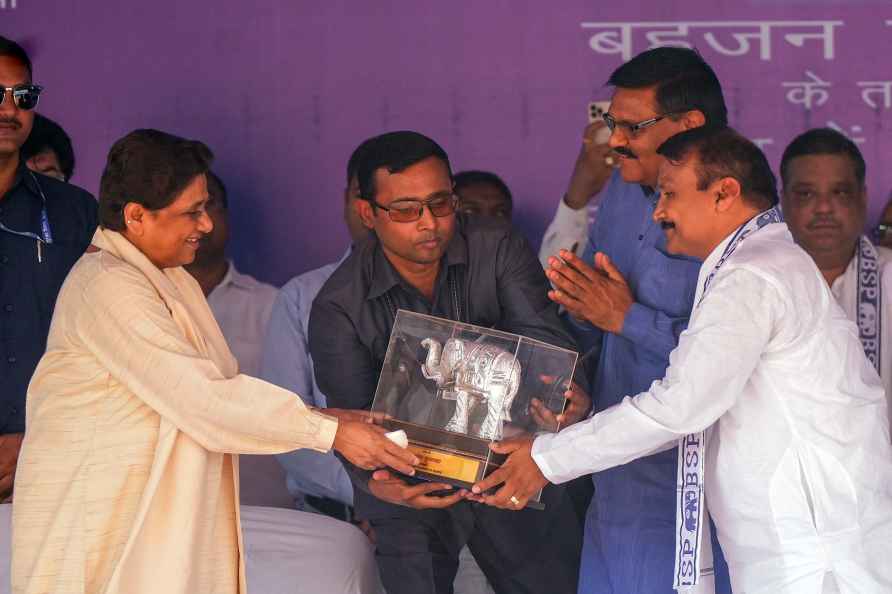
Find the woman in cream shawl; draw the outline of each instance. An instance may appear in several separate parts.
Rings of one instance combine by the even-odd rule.
[[[387,465],[408,473],[415,458],[383,437],[383,429],[360,418],[360,413],[309,410],[295,394],[238,372],[237,365],[197,283],[181,266],[193,260],[199,239],[213,227],[204,209],[208,197],[205,175],[212,157],[205,145],[152,130],[137,130],[117,142],[111,150],[100,187],[100,223],[90,251],[74,266],[59,295],[46,350],[28,389],[26,434],[19,462],[13,506],[12,590],[16,594],[116,593],[223,594],[246,592],[238,503],[238,453],[273,454],[305,447],[323,451],[333,448],[366,469]]]

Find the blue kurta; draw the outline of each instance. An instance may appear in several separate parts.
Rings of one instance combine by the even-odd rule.
[[[663,377],[679,335],[686,328],[692,307],[700,265],[700,261],[687,257],[670,255],[665,248],[665,234],[652,218],[657,194],[648,195],[640,185],[625,183],[616,172],[604,191],[598,213],[590,231],[590,243],[583,258],[590,263],[596,250],[609,256],[630,285],[635,301],[627,315],[621,334],[605,333],[587,324],[578,328],[581,344],[596,350],[588,356],[598,361],[592,381],[592,396],[596,412],[621,402],[624,397],[646,391],[652,382]],[[593,475],[595,494],[587,516],[579,590],[579,594],[674,594],[672,587],[674,561],[677,448],[666,451]],[[730,592],[726,566],[716,545],[717,570],[716,593]]]

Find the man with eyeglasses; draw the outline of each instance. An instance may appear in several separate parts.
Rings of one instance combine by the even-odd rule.
[[[549,295],[566,309],[577,326],[579,342],[588,350],[587,357],[597,364],[591,381],[594,410],[598,413],[620,402],[627,395],[646,391],[654,381],[663,377],[680,334],[687,328],[701,263],[694,258],[668,253],[664,231],[652,216],[658,200],[657,177],[664,158],[656,151],[663,142],[682,131],[705,125],[726,126],[727,111],[719,81],[711,67],[692,49],[664,47],[645,51],[615,70],[607,83],[615,88],[604,122],[588,126],[574,170],[555,219],[547,233],[540,257],[556,290]],[[676,447],[591,475],[596,491],[586,517],[579,594],[674,594],[672,579],[680,541],[676,527],[676,494],[680,450]],[[704,548],[703,576],[693,593],[730,593],[730,582],[718,542],[712,537],[713,546]],[[560,284],[567,266],[595,273],[579,299],[569,297]],[[595,222],[587,229],[586,203],[600,193]],[[611,132],[607,144],[599,144],[595,139],[604,126]]]
[[[328,396],[328,406],[367,409],[371,406],[397,308],[518,333],[575,351],[576,345],[559,320],[557,307],[546,299],[547,281],[533,251],[523,237],[506,222],[487,217],[467,217],[456,212],[457,202],[448,157],[439,145],[419,133],[404,131],[378,136],[367,142],[357,168],[360,199],[356,205],[363,224],[375,234],[357,246],[323,286],[314,302],[309,320],[309,343],[318,387]],[[377,538],[377,560],[388,594],[441,594],[452,592],[460,551],[466,544],[496,592],[503,594],[538,592],[568,594],[576,591],[581,535],[579,523],[570,502],[560,489],[544,492],[545,511],[526,509],[512,513],[467,500],[468,493],[439,483],[410,484],[386,471],[369,473],[346,464],[353,485],[356,516],[370,522]],[[562,420],[565,425],[581,418],[589,407],[587,396],[575,394]]]
[[[16,42],[0,36],[0,165],[0,503],[12,496],[14,474],[25,427],[25,403],[27,386],[44,350],[57,294],[69,270],[89,244],[97,224],[97,206],[93,197],[79,188],[29,170],[20,155],[20,149],[30,134],[41,87],[32,83],[32,65],[26,52]]]
[[[834,296],[849,318],[856,323],[865,353],[881,377],[888,399],[892,399],[892,303],[892,250],[873,243],[864,233],[867,205],[866,164],[856,144],[839,132],[828,128],[811,129],[795,138],[784,151],[781,163],[781,175],[783,184],[782,201],[785,220],[795,240],[813,259],[829,285]]]

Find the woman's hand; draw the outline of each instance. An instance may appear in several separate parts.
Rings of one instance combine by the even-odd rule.
[[[361,468],[369,470],[374,470],[387,466],[403,474],[414,475],[414,466],[420,461],[407,449],[402,448],[385,437],[386,429],[374,424],[372,417],[362,417],[358,420],[345,420],[352,415],[344,415],[340,418],[334,441],[333,448],[338,451],[352,463]],[[341,411],[355,414],[358,411]]]
[[[340,421],[351,421],[371,423],[382,424],[380,423],[388,417],[383,413],[360,410],[333,408],[315,409],[326,415],[335,417]]]

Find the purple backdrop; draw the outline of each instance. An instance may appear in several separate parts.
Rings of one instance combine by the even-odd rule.
[[[775,166],[787,141],[808,127],[831,123],[858,140],[867,160],[872,222],[892,185],[889,131],[892,126],[892,9],[887,1],[656,0],[649,2],[546,2],[512,1],[428,3],[207,0],[188,2],[29,0],[0,0],[2,33],[25,42],[35,61],[35,80],[46,87],[40,110],[62,123],[73,137],[79,162],[74,182],[96,193],[107,150],[114,140],[136,127],[155,127],[208,142],[218,156],[216,168],[230,188],[233,217],[233,254],[240,268],[275,283],[339,257],[348,239],[340,217],[345,161],[357,142],[373,134],[400,128],[417,129],[437,139],[449,152],[455,168],[488,168],[503,176],[516,195],[517,222],[536,244],[565,186],[578,146],[588,100],[608,97],[602,83],[623,58],[656,43],[690,43],[714,66],[725,88],[733,125],[761,143]]]

